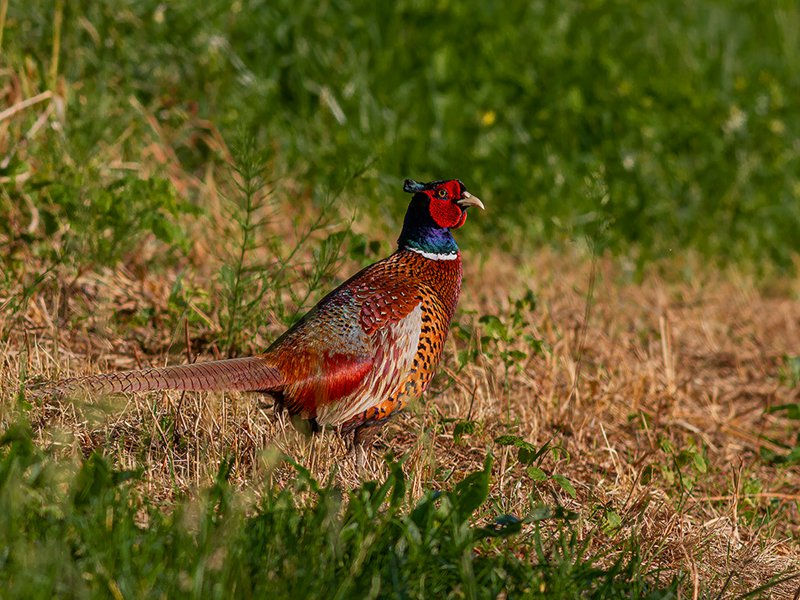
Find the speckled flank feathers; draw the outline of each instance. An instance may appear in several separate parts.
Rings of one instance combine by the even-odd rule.
[[[254,391],[269,394],[294,417],[307,420],[314,430],[324,425],[358,433],[366,426],[381,422],[426,391],[442,355],[444,343],[457,304],[462,278],[461,255],[449,229],[463,226],[468,206],[484,207],[480,200],[469,194],[458,179],[421,184],[406,181],[406,190],[414,193],[395,254],[366,268],[323,298],[308,314],[276,340],[264,354],[253,357],[121,373],[111,373],[60,382],[57,386],[63,391],[78,387],[100,392],[133,392],[165,389]]]

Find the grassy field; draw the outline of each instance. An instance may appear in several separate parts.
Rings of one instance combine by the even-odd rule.
[[[800,587],[800,285],[797,278],[800,213],[800,12],[795,2],[534,2],[495,8],[480,3],[252,2],[0,2],[0,587],[11,597],[398,597],[791,598]],[[389,424],[362,472],[334,434],[305,439],[259,398],[241,394],[163,394],[56,401],[31,394],[31,386],[65,376],[258,352],[336,283],[391,251],[408,198],[400,190],[404,178],[460,177],[488,206],[458,233],[466,264],[464,290],[439,374],[424,399]]]

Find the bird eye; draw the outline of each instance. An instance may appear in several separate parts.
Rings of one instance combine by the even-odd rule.
[[[443,199],[447,197],[447,192],[444,188],[440,188],[437,193],[438,197]]]

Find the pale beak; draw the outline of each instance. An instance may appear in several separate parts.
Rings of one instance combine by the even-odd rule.
[[[461,199],[457,201],[457,204],[463,208],[473,207],[477,207],[485,211],[485,206],[479,198],[473,195],[466,191],[464,191]]]

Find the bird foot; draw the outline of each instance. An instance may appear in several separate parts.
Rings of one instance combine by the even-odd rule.
[[[348,456],[353,458],[355,462],[357,472],[362,476],[365,474],[369,456],[373,453],[375,432],[374,428],[358,427],[352,434],[345,437],[345,444]]]

